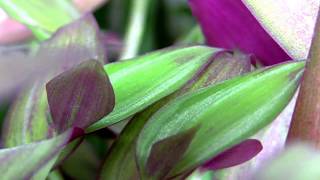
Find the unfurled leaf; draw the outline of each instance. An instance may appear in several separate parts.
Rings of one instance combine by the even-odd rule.
[[[74,139],[82,135],[83,131],[80,129],[76,128],[67,131],[60,135],[50,139],[42,141],[32,143],[11,148],[5,149],[0,149],[0,157],[2,161],[0,164],[1,179],[5,179],[32,179],[30,178],[39,179],[45,179],[60,152],[65,146],[68,143]]]
[[[146,124],[141,132],[137,141],[137,163],[142,171],[146,170],[147,162],[153,145],[162,140],[196,126],[200,126],[196,134],[184,155],[170,173],[170,177],[179,175],[196,167],[218,154],[252,135],[260,129],[272,121],[282,110],[290,100],[294,93],[298,85],[302,72],[304,66],[304,62],[292,62],[262,69],[237,78],[225,81],[222,83],[205,88],[183,95],[165,106],[152,116]]]
[[[246,53],[256,55],[265,65],[270,65],[292,59],[287,53],[274,39],[255,18],[243,2],[239,0],[236,1],[232,0],[188,0],[194,15],[198,20],[205,36],[207,44],[214,47],[219,47],[229,49],[238,49]]]
[[[177,90],[190,80],[193,75],[198,71],[198,69],[208,63],[210,56],[218,49],[214,49],[204,46],[194,46],[185,48],[167,49],[158,51],[126,61],[108,64],[104,67],[108,74],[116,96],[116,101],[114,110],[106,117],[89,127],[88,132],[92,132],[125,119],[142,110],[153,103]]]
[[[21,0],[0,0],[0,7],[4,9],[11,17],[19,21],[28,26],[28,27],[39,40],[43,40],[49,38],[51,34],[55,32],[59,28],[69,23],[73,20],[79,17],[79,13],[75,7],[69,2],[71,1],[63,0],[44,1],[34,0],[23,1]]]
[[[49,113],[45,89],[45,83],[56,75],[84,61],[95,59],[104,62],[106,57],[103,49],[104,49],[101,41],[99,41],[99,36],[97,26],[93,17],[88,15],[60,29],[48,40],[42,43],[34,56],[26,57],[34,67],[35,72],[26,72],[30,79],[37,77],[37,81],[28,86],[18,95],[11,108],[4,124],[4,131],[2,137],[3,143],[5,147],[12,147],[51,137],[55,134],[54,130],[52,128],[51,119]],[[4,73],[4,77],[0,76],[1,83],[4,83],[12,78],[10,73]],[[21,73],[24,73],[24,69],[20,69]],[[12,71],[14,75],[19,72]],[[38,77],[40,73],[42,77]]]
[[[84,62],[72,69],[61,74],[50,81],[46,86],[49,106],[55,128],[60,133],[71,127],[78,127],[83,129],[105,116],[113,109],[115,100],[113,90],[109,80],[103,68],[102,64],[94,60]]]
[[[202,165],[201,169],[207,170],[207,169],[211,170],[215,170],[225,168],[231,167],[237,165],[238,165],[251,159],[259,153],[262,149],[263,148],[261,142],[257,140],[253,139],[248,139],[234,146],[219,154],[212,159],[207,162],[203,165]]]
[[[139,175],[135,160],[135,142],[140,132],[144,125],[153,114],[163,106],[170,101],[181,95],[210,85],[250,71],[250,58],[240,53],[232,53],[224,51],[220,51],[213,55],[207,65],[200,69],[193,75],[192,80],[187,83],[183,88],[167,97],[157,102],[145,110],[135,115],[120,135],[108,154],[101,172],[100,179],[109,179],[113,180],[119,179],[126,180],[137,179]],[[162,161],[163,166],[171,167],[177,162],[167,162],[166,164]],[[165,176],[168,170],[162,169],[165,171],[157,172],[159,177]],[[162,151],[158,154],[155,154],[155,157],[163,158],[166,151]],[[170,144],[166,143],[166,145],[159,143],[159,146],[166,148],[170,148]],[[167,154],[168,158],[176,156],[176,153],[172,153]],[[126,169],[126,173],[123,173],[123,169]]]

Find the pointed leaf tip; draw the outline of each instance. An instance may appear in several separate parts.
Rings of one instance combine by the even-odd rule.
[[[201,168],[203,170],[215,170],[219,169],[226,168],[238,165],[250,160],[258,154],[263,148],[263,147],[260,141],[255,139],[247,139],[239,144],[232,147],[219,154],[204,164]]]
[[[95,60],[89,60],[91,61],[84,62],[72,69],[61,74],[50,81],[46,85],[48,101],[54,124],[58,132],[62,132],[71,127],[76,127],[84,129],[93,123],[105,116],[112,111],[115,102],[114,93],[109,79],[104,70],[102,64]]]
[[[174,166],[182,157],[185,151],[186,151],[190,144],[197,131],[198,127],[197,126],[195,127],[190,129],[176,135],[169,137],[158,142],[153,145],[151,151],[150,155],[147,161],[147,174],[153,177],[157,177],[159,179],[163,179],[170,171]]]

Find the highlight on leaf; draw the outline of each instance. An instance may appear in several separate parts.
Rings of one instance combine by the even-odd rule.
[[[197,133],[183,157],[171,171],[169,177],[176,176],[186,171],[189,171],[208,160],[215,155],[247,138],[272,121],[282,110],[290,100],[294,93],[298,85],[305,62],[284,63],[284,64],[255,71],[246,75],[226,81],[222,83],[204,88],[192,93],[187,94],[166,105],[151,117],[142,130],[137,141],[137,147],[136,152],[138,165],[142,170],[146,169],[147,160],[150,155],[151,149],[154,144],[161,140],[179,133],[186,129],[200,125]]]

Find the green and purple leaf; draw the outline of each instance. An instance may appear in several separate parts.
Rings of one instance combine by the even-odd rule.
[[[50,81],[46,86],[49,106],[55,128],[58,133],[60,133],[72,127],[76,127],[84,129],[93,123],[110,113],[114,106],[114,93],[110,82],[103,68],[102,64],[94,60],[84,62],[72,69],[61,74]]]
[[[105,70],[108,74],[115,93],[116,101],[114,110],[110,114],[88,128],[86,132],[91,132],[105,127],[118,122],[127,118],[144,109],[160,99],[176,91],[192,78],[199,68],[207,64],[212,54],[219,50],[203,46],[192,46],[194,47],[176,48],[170,48],[157,51],[125,61],[113,63],[105,65]]]
[[[1,161],[0,166],[1,178],[4,179],[32,179],[30,178],[39,179],[45,179],[51,168],[51,167],[57,158],[62,149],[70,142],[76,138],[81,136],[85,132],[78,128],[72,128],[58,136],[54,137],[50,139],[23,145],[11,148],[5,149],[0,149],[0,157]]]
[[[209,62],[195,73],[189,82],[183,86],[180,90],[157,102],[143,111],[135,115],[122,132],[117,140],[112,147],[106,158],[100,175],[100,179],[121,179],[126,180],[138,178],[139,175],[135,159],[135,143],[138,136],[144,125],[154,113],[158,111],[163,106],[177,97],[184,94],[225,80],[245,73],[250,71],[250,58],[244,55],[239,52],[235,53],[224,51],[219,51],[212,56]],[[162,168],[161,172],[157,172],[159,177],[163,177],[168,173],[166,169]],[[168,162],[162,166],[171,167],[177,162]],[[166,155],[168,158],[177,156],[177,153],[172,152]],[[160,143],[159,146],[166,148],[170,148],[170,144],[166,143],[166,145]],[[157,156],[161,158],[165,156],[161,154],[167,151],[161,151],[160,154],[156,154],[155,157]],[[122,173],[125,168],[127,173]],[[154,160],[148,162],[152,164]]]
[[[8,159],[9,162],[3,160],[0,164],[0,170],[4,175],[5,178],[21,179],[28,179],[34,176],[44,178],[49,172],[51,168],[58,159],[59,154],[70,141],[84,135],[84,129],[91,124],[109,113],[112,109],[114,105],[114,96],[111,85],[101,63],[95,60],[91,60],[83,63],[63,73],[52,80],[47,85],[47,94],[52,117],[53,117],[53,127],[56,133],[62,134],[50,139],[38,142],[25,144],[11,148],[0,150],[0,157],[2,151],[4,160]],[[10,172],[4,169],[10,166]],[[66,136],[64,132],[69,132]],[[76,147],[79,141],[76,141]]]
[[[162,108],[150,118],[141,132],[137,141],[137,162],[141,170],[145,171],[147,167],[147,162],[153,145],[162,140],[196,126],[200,126],[196,134],[183,157],[172,170],[169,177],[173,177],[189,171],[204,163],[214,156],[246,139],[268,124],[278,115],[291,99],[298,86],[304,66],[304,62],[293,62],[279,65],[258,70],[243,76],[228,80],[218,84],[201,89],[195,92],[185,94]]]
[[[265,64],[270,65],[285,61],[292,59],[288,53],[281,47],[256,19],[243,2],[239,0],[189,0],[190,6],[194,15],[198,20],[200,24],[208,45],[215,47],[230,49],[232,50],[237,49],[249,54],[253,54]]]
[[[48,40],[42,43],[35,55],[31,55],[23,58],[29,59],[28,63],[31,63],[36,72],[26,72],[27,77],[29,73],[29,81],[37,76],[37,80],[26,87],[22,91],[17,97],[9,112],[9,115],[6,119],[4,125],[4,131],[2,136],[2,140],[5,147],[11,147],[32,142],[51,137],[55,133],[51,126],[51,118],[49,114],[48,106],[45,89],[45,83],[56,75],[84,61],[95,59],[104,62],[106,57],[102,43],[99,39],[98,28],[92,15],[88,15],[60,29]],[[11,71],[12,73],[4,73],[5,77],[0,76],[1,84],[7,84],[4,83],[17,75],[10,77],[13,72],[13,74],[24,74],[24,68],[19,69],[20,73],[16,71]],[[17,82],[20,83],[19,79]],[[0,73],[2,75],[2,70]]]

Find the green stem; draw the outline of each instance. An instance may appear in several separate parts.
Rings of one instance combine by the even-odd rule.
[[[307,61],[306,68],[303,77],[300,90],[292,120],[291,125],[288,136],[287,142],[298,141],[306,141],[320,148],[320,10],[319,10],[314,32],[312,43],[309,53],[309,61]]]
[[[125,43],[124,49],[120,58],[121,59],[128,59],[133,57],[137,55],[140,47],[144,31],[145,31],[145,27],[147,16],[148,9],[150,2],[149,0],[135,0],[133,3],[132,9],[130,14],[130,18],[125,37]]]

